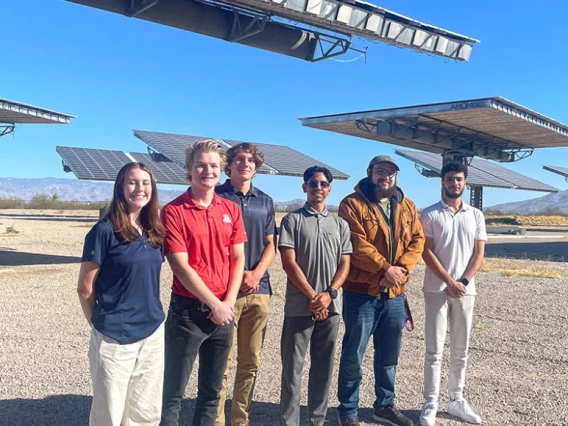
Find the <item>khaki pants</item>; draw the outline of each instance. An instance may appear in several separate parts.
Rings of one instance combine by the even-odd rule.
[[[161,324],[153,334],[143,340],[130,344],[119,344],[116,340],[104,335],[92,328],[89,352],[90,368],[93,385],[93,397],[89,422],[89,426],[155,426],[159,424],[161,415],[164,362],[164,324]]]
[[[232,363],[235,346],[237,347],[237,365],[231,410],[231,426],[249,425],[249,416],[257,373],[260,363],[260,354],[264,340],[268,319],[270,299],[269,294],[254,294],[238,298],[236,302],[234,322],[235,330],[233,344],[228,360],[221,391],[217,418],[215,424],[217,426],[225,426],[225,417],[224,408],[226,397],[227,379]]]

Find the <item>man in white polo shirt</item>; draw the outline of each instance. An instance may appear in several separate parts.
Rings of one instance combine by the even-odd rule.
[[[461,197],[467,182],[467,167],[460,163],[450,162],[442,168],[442,181],[443,197],[441,201],[423,210],[420,218],[426,239],[423,258],[427,266],[424,280],[425,314],[425,342],[426,348],[424,370],[424,403],[420,416],[420,426],[435,426],[440,388],[441,362],[448,324],[450,328],[449,404],[447,413],[469,423],[480,424],[482,419],[471,408],[463,396],[468,349],[476,291],[474,277],[483,261],[487,237],[484,216],[481,211],[464,203]]]

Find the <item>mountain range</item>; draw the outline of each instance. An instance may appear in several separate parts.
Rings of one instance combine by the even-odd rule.
[[[57,194],[60,200],[67,201],[94,202],[111,200],[114,183],[84,181],[71,179],[47,178],[0,178],[0,198],[17,198],[28,201],[35,195],[41,193],[50,195]],[[557,193],[553,193],[540,197],[523,201],[506,203],[485,207],[485,210],[495,210],[509,214],[533,214],[551,212],[568,213],[568,189]],[[165,204],[181,194],[183,190],[169,190],[160,188],[159,193],[160,204]],[[287,210],[291,207],[298,207],[304,204],[305,199],[296,199],[288,201],[275,201],[277,210]],[[331,210],[335,206],[329,206]]]
[[[36,194],[46,194],[50,196],[57,194],[59,200],[64,201],[95,202],[108,201],[112,198],[113,187],[113,183],[84,181],[71,179],[47,178],[0,178],[0,198],[15,198],[28,201]],[[160,204],[164,204],[172,200],[181,194],[184,190],[170,190],[159,188],[159,200]],[[276,210],[286,210],[292,207],[298,207],[304,205],[305,199],[296,199],[288,201],[275,202]]]
[[[526,214],[551,213],[568,213],[568,189],[557,193],[552,193],[532,199],[516,202],[512,202],[500,204],[486,208],[486,210],[489,209],[509,214]]]

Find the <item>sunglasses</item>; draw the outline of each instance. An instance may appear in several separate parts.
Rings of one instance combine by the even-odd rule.
[[[326,189],[330,187],[330,183],[326,181],[323,181],[311,180],[308,182],[308,186],[313,189],[318,188],[318,186],[322,188],[322,189]]]

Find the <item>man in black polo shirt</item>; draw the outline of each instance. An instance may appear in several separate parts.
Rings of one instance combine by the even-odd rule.
[[[240,290],[235,306],[234,324],[235,328],[233,347],[229,356],[220,397],[216,426],[225,426],[224,404],[226,397],[226,385],[228,373],[230,369],[235,345],[237,346],[237,367],[231,411],[231,426],[249,425],[249,416],[255,381],[260,362],[260,356],[268,320],[271,289],[267,270],[275,256],[275,220],[274,203],[271,197],[252,185],[252,180],[258,169],[264,162],[264,156],[255,145],[248,143],[241,143],[227,150],[227,164],[224,172],[231,178],[215,189],[218,195],[236,203],[241,209],[248,239],[245,245],[245,270]]]

